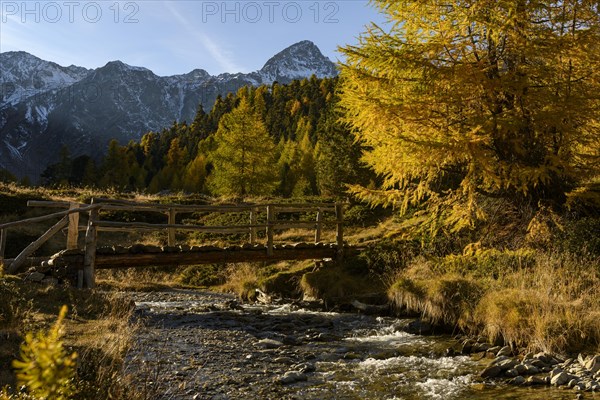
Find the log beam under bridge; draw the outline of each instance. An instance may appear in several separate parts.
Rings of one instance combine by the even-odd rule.
[[[250,246],[233,246],[222,248],[211,246],[198,247],[187,250],[175,247],[157,248],[153,246],[134,246],[115,250],[99,248],[96,254],[95,263],[96,269],[107,269],[152,266],[174,266],[247,262],[279,261],[286,260],[335,259],[339,254],[337,244],[324,244],[300,243],[302,244],[273,246],[272,254],[268,254],[265,247],[260,245]],[[49,266],[56,267],[66,266],[75,269],[84,268],[84,251],[68,250],[56,254],[49,262]],[[147,248],[152,251],[143,251]]]

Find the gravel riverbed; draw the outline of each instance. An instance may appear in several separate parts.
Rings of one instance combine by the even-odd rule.
[[[425,344],[420,337],[402,332],[400,327],[411,321],[344,313],[314,312],[292,304],[263,306],[242,305],[232,296],[217,293],[180,290],[173,291],[132,294],[136,310],[144,325],[137,334],[137,342],[127,358],[127,371],[135,375],[138,385],[148,388],[156,399],[298,399],[347,398],[348,393],[361,393],[351,385],[369,386],[371,370],[377,362],[403,355],[402,348],[418,343]],[[361,362],[365,362],[363,384],[352,376],[353,371],[343,371],[349,365],[358,368]],[[378,384],[368,393],[382,392],[374,398],[386,398],[395,389]],[[442,355],[446,345],[432,342],[424,347],[428,353]],[[411,350],[406,348],[407,360],[418,363]],[[463,364],[470,364],[464,356]]]

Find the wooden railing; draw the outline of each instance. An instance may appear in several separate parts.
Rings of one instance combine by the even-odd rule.
[[[77,245],[79,213],[91,211],[100,207],[95,205],[80,205],[77,203],[65,203],[60,206],[67,206],[67,210],[45,215],[7,223],[0,224],[0,260],[4,265],[6,272],[10,274],[18,272],[31,255],[53,236],[67,226],[68,229],[66,248],[71,249],[77,248]],[[13,259],[5,259],[6,242],[9,229],[49,220],[57,218],[62,217],[58,222],[41,235],[38,239],[31,243]]]
[[[28,202],[28,206],[37,207],[64,208],[68,209],[47,215],[9,223],[0,224],[0,259],[4,258],[4,253],[7,229],[31,223],[62,217],[59,222],[46,231],[42,236],[30,244],[14,259],[4,260],[7,273],[16,273],[40,246],[58,232],[68,226],[66,249],[78,249],[78,232],[85,230],[84,258],[82,276],[85,287],[94,287],[95,277],[96,252],[98,245],[98,233],[104,231],[167,231],[167,245],[172,246],[176,245],[176,232],[181,231],[192,231],[215,234],[248,234],[248,243],[253,245],[257,243],[259,230],[264,230],[266,257],[273,256],[275,231],[297,228],[314,229],[314,243],[321,242],[324,225],[335,224],[335,241],[338,254],[343,253],[343,208],[341,204],[322,203],[318,204],[254,204],[232,205],[199,205],[157,204],[98,198],[92,200],[90,204],[62,202],[34,201]],[[185,213],[238,213],[247,214],[248,224],[217,226],[177,223],[177,215]],[[126,222],[110,220],[107,211],[162,213],[167,216],[166,223]],[[296,221],[279,219],[278,216],[284,213],[316,213],[314,221]],[[88,213],[88,223],[84,226],[79,226],[79,213]],[[333,214],[333,220],[324,218],[326,213]]]

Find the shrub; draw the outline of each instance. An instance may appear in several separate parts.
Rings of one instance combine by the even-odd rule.
[[[369,272],[383,276],[392,276],[407,266],[408,262],[416,256],[420,250],[420,245],[417,241],[399,240],[381,240],[374,245],[370,246],[360,254],[360,258],[364,261]]]
[[[397,308],[405,308],[409,311],[419,312],[426,318],[433,322],[459,327],[467,330],[471,328],[474,317],[475,307],[484,292],[484,287],[473,279],[449,275],[444,275],[437,278],[432,278],[425,280],[401,278],[392,285],[388,291],[388,296]]]
[[[559,246],[565,251],[578,254],[588,254],[596,256],[600,256],[600,235],[597,234],[600,232],[600,218],[594,218],[589,217],[567,222],[563,230],[558,236],[559,242]]]
[[[461,255],[449,255],[440,259],[438,263],[434,266],[434,270],[443,273],[454,273],[464,276],[469,275],[478,278],[492,278],[496,279],[501,276],[520,269],[527,269],[532,267],[535,263],[535,251],[528,249],[508,250],[486,249],[481,250],[467,251]]]
[[[178,279],[180,283],[188,285],[204,287],[220,285],[225,282],[225,278],[218,265],[209,264],[211,265],[204,265],[188,266],[179,274]]]
[[[326,264],[317,271],[306,273],[301,280],[300,285],[305,295],[314,298],[322,299],[327,303],[348,303],[354,300],[361,300],[371,302],[378,302],[384,298],[385,294],[385,288],[381,278],[366,271],[359,273],[354,272],[343,266],[332,264]]]

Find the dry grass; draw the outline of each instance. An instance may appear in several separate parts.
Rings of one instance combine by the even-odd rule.
[[[600,267],[598,259],[554,253],[538,255],[534,268],[519,270],[505,276],[497,282],[499,290],[488,294],[479,306],[478,319],[485,327],[485,331],[488,335],[499,334],[508,341],[544,350],[564,350],[579,351],[587,347],[600,350]]]
[[[0,341],[0,386],[10,385],[14,387],[15,382],[10,363],[18,357],[20,344],[26,332],[44,329],[54,322],[59,309],[64,304],[69,305],[69,312],[65,321],[65,345],[70,352],[76,351],[79,355],[77,365],[77,378],[78,398],[94,399],[99,398],[140,399],[145,397],[144,393],[134,389],[128,382],[129,378],[122,373],[123,358],[132,341],[136,328],[131,319],[133,309],[132,304],[127,298],[116,293],[109,293],[98,291],[82,291],[69,288],[39,285],[24,282],[15,277],[5,276],[0,278],[0,301],[3,318],[0,322],[0,332],[5,340]]]
[[[376,243],[383,239],[388,238],[396,237],[401,229],[402,225],[393,218],[388,218],[383,221],[373,226],[361,227],[346,227],[344,237],[349,243],[354,244],[366,245],[372,243]]]
[[[161,290],[180,285],[178,279],[178,269],[166,267],[141,267],[139,268],[98,270],[96,275],[97,285],[100,290],[111,291],[133,291],[144,292],[156,290]]]
[[[422,313],[430,320],[438,324],[456,325],[462,329],[467,331],[471,329],[475,307],[484,291],[483,287],[476,280],[450,274],[428,280],[422,279],[401,278],[388,289],[388,296],[396,306],[405,308],[409,311]]]
[[[453,262],[436,264],[422,259],[410,266],[390,288],[388,292],[389,297],[398,307],[420,312],[432,321],[449,323],[471,333],[486,335],[493,342],[500,338],[509,343],[535,350],[566,352],[591,351],[600,351],[600,267],[598,259],[557,253],[547,253],[537,252],[533,262],[515,265],[500,276],[484,278],[482,273],[462,268],[463,274],[457,275],[456,270],[444,271],[440,265],[452,266]]]
[[[248,263],[237,263],[228,265],[226,273],[228,277],[227,282],[220,287],[220,290],[227,292],[234,292],[241,300],[252,300],[256,298],[256,294],[255,289],[259,288],[260,280],[259,268],[255,265]]]

